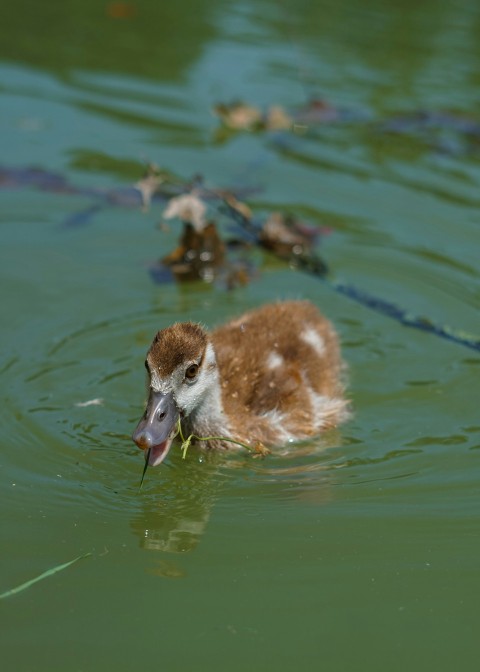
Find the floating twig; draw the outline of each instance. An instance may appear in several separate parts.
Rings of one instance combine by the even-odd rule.
[[[355,301],[360,304],[396,321],[405,326],[412,327],[475,350],[480,352],[480,337],[450,326],[439,324],[427,317],[413,314],[407,310],[389,301],[371,294],[351,284],[336,280],[331,278],[328,267],[318,255],[311,251],[304,251],[300,256],[292,256],[292,261],[297,268],[322,280],[334,291]],[[260,229],[238,209],[233,206],[227,199],[223,198],[221,192],[216,192],[218,198],[222,199],[223,203],[237,223],[246,231],[256,239],[257,244],[262,245],[259,236]]]
[[[141,490],[146,472],[149,465],[149,459],[151,448],[149,448],[146,452],[145,461],[143,470],[140,483],[139,486],[139,491]]]
[[[332,280],[324,278],[329,286],[335,291],[383,315],[394,319],[401,324],[408,327],[412,327],[475,350],[480,352],[480,337],[449,326],[436,323],[426,317],[413,314],[392,302],[377,297],[348,283]]]

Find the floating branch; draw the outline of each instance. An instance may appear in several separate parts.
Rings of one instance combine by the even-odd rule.
[[[365,291],[361,290],[353,285],[337,281],[331,281],[327,279],[328,285],[337,292],[375,311],[393,319],[405,326],[412,327],[454,342],[480,352],[480,339],[478,336],[453,328],[448,325],[441,325],[432,321],[427,317],[415,315],[402,308],[394,303],[374,296]]]
[[[330,278],[328,268],[322,259],[311,250],[304,249],[300,255],[292,255],[292,260],[296,267],[324,281],[332,289],[364,306],[396,321],[405,326],[412,327],[475,350],[480,352],[480,337],[450,326],[439,324],[427,317],[416,315],[390,301],[375,296],[351,284]],[[225,206],[238,224],[251,235],[256,235],[257,244],[261,245],[260,233],[262,228],[257,226],[240,211],[223,198]]]

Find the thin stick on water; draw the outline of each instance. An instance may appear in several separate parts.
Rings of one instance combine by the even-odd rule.
[[[139,491],[141,490],[146,472],[149,465],[149,459],[151,448],[148,448],[147,452],[146,450],[145,462],[139,486]]]
[[[20,592],[28,588],[38,582],[54,574],[67,568],[71,565],[82,559],[92,555],[90,552],[83,555],[77,557],[70,561],[52,568],[48,570],[36,577],[5,592],[0,595],[0,599],[4,599]]]

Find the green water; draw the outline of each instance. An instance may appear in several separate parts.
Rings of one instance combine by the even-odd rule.
[[[2,552],[0,556],[0,593],[86,552],[93,555],[1,603],[1,669],[18,671],[175,670],[476,670],[478,666],[480,479],[479,353],[400,325],[336,294],[324,284],[257,253],[258,272],[250,285],[227,293],[222,286],[154,285],[147,270],[150,263],[173,248],[179,230],[159,231],[160,206],[149,211],[105,206],[84,226],[62,229],[62,222],[93,203],[88,197],[23,188],[0,190],[1,424]],[[75,185],[111,187],[136,181],[143,160],[152,160],[185,177],[201,171],[212,183],[260,186],[250,202],[258,212],[286,208],[331,231],[321,250],[335,275],[417,312],[473,333],[480,333],[480,153],[449,131],[449,152],[421,138],[388,135],[365,123],[321,127],[308,136],[236,134],[221,142],[210,109],[215,102],[242,98],[256,105],[300,106],[314,93],[371,120],[414,110],[454,110],[479,120],[480,12],[475,1],[420,2],[218,2],[132,3],[125,18],[111,18],[112,6],[90,0],[40,3],[24,0],[3,7],[0,33],[2,46],[0,103],[1,163],[8,166],[38,166],[62,173]],[[306,297],[322,308],[338,328],[349,369],[354,418],[313,454],[256,461],[245,456],[218,464],[191,450],[184,462],[176,451],[161,468],[148,471],[142,493],[137,493],[143,458],[129,438],[143,407],[144,355],[154,331],[176,320],[195,319],[212,326],[255,305],[285,297]],[[78,406],[97,397],[103,405]]]

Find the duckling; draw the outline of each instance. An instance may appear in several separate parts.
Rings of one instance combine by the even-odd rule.
[[[132,437],[137,446],[148,451],[148,462],[152,467],[160,464],[167,455],[177,431],[179,419],[184,436],[214,437],[201,444],[211,449],[227,449],[238,446],[223,439],[228,438],[253,448],[259,444],[272,447],[314,436],[344,420],[348,414],[341,374],[343,368],[337,336],[330,322],[309,301],[285,301],[266,305],[246,313],[209,333],[199,324],[191,322],[176,323],[158,332],[148,351],[145,364],[148,373],[149,395],[145,412]]]

